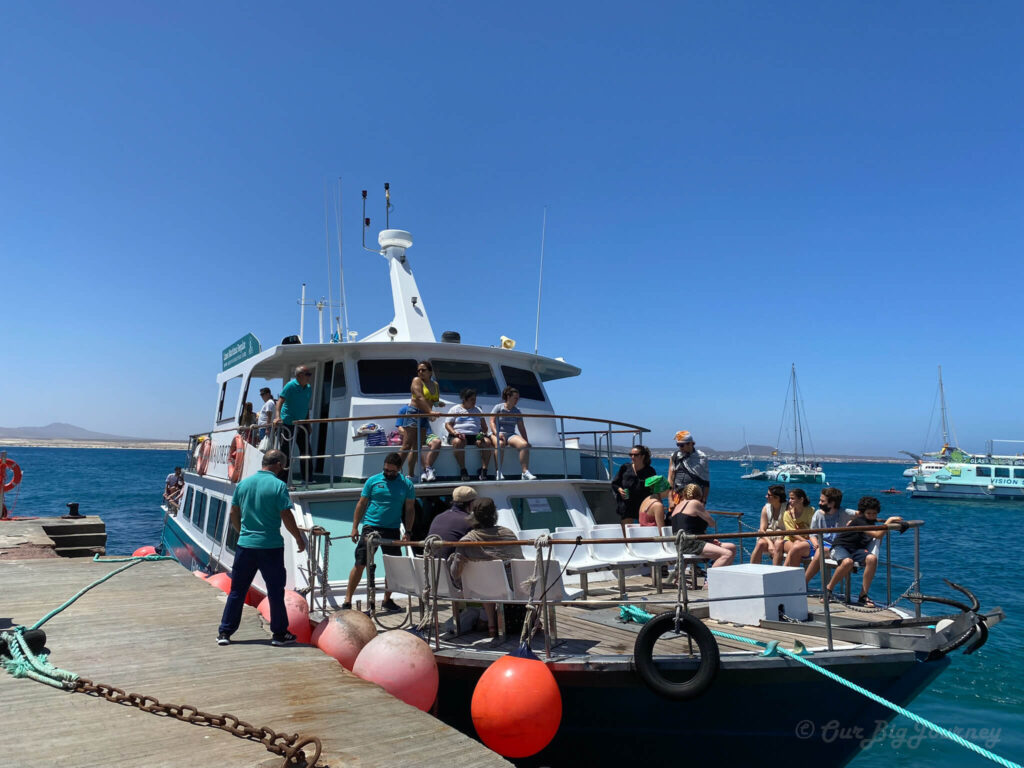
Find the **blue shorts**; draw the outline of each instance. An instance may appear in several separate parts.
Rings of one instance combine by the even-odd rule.
[[[429,420],[426,418],[421,418],[409,417],[405,418],[399,417],[396,421],[396,428],[416,428],[425,434],[429,429]],[[399,414],[418,414],[422,412],[411,406],[404,406],[399,409]]]
[[[846,559],[852,559],[856,564],[863,565],[866,561],[868,554],[868,549],[859,549],[851,551],[841,546],[833,546],[832,553],[832,559],[839,563]]]

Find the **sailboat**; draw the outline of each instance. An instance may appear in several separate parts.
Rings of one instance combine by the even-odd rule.
[[[905,469],[903,473],[904,477],[912,477],[916,475],[929,474],[939,471],[945,467],[954,449],[950,444],[949,435],[950,430],[944,393],[941,364],[938,368],[939,393],[941,414],[942,436],[943,444],[941,450],[934,452],[926,452],[920,455],[905,451],[900,452],[913,458],[916,463],[912,466]]]
[[[767,471],[758,469],[753,462],[753,457],[750,451],[749,443],[747,442],[744,430],[745,459],[741,461],[740,466],[748,469],[747,473],[742,475],[740,479],[751,480],[768,480],[768,475]]]
[[[795,369],[795,363],[791,366],[791,387],[793,395],[793,459],[788,462],[778,463],[767,471],[767,479],[785,483],[826,483],[826,476],[819,462],[808,458],[804,449],[803,425],[806,420],[806,415],[801,419],[801,408],[798,396],[798,387]],[[782,418],[785,419],[785,408]],[[782,430],[780,426],[780,438]]]

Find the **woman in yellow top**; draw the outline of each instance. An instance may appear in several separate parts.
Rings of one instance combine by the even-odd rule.
[[[809,528],[814,511],[805,492],[801,489],[795,488],[789,491],[789,505],[783,515],[783,529],[787,531]],[[783,547],[777,548],[773,561],[775,565],[800,566],[802,559],[810,556],[811,548],[808,536],[800,534],[792,534],[784,538]]]
[[[425,360],[418,363],[416,376],[412,379],[410,389],[411,398],[409,405],[404,409],[407,416],[400,428],[403,439],[400,453],[404,460],[408,456],[408,476],[413,479],[420,445],[426,443],[428,451],[423,458],[423,472],[420,477],[420,482],[429,482],[435,480],[433,465],[438,455],[441,445],[441,439],[430,432],[430,420],[437,415],[432,408],[440,402],[438,382],[433,378],[433,371],[431,363]]]

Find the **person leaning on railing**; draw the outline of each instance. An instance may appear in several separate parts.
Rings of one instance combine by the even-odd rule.
[[[857,600],[858,605],[872,607],[876,606],[869,596],[870,587],[877,568],[878,558],[867,550],[873,539],[880,540],[889,532],[885,530],[875,531],[841,531],[835,535],[832,551],[833,559],[839,563],[826,588],[825,599],[832,600],[835,587],[852,571],[855,563],[864,566],[861,591]],[[858,500],[858,514],[850,520],[846,527],[869,526],[877,525],[881,506],[880,502],[876,497],[866,496]],[[904,522],[900,516],[893,516],[886,519],[882,525]]]

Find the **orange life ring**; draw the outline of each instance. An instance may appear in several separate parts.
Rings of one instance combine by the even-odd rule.
[[[198,450],[198,454],[196,471],[201,476],[206,475],[212,452],[212,442],[209,438],[200,444]]]
[[[6,459],[0,463],[0,480],[3,484],[3,488],[4,492],[9,492],[21,482],[22,478],[22,472],[18,464],[11,459]],[[8,482],[3,482],[6,477],[8,468],[12,473],[12,479]]]
[[[246,440],[240,435],[236,435],[233,439],[230,447],[228,461],[228,479],[232,482],[237,482],[242,477],[244,462]]]

